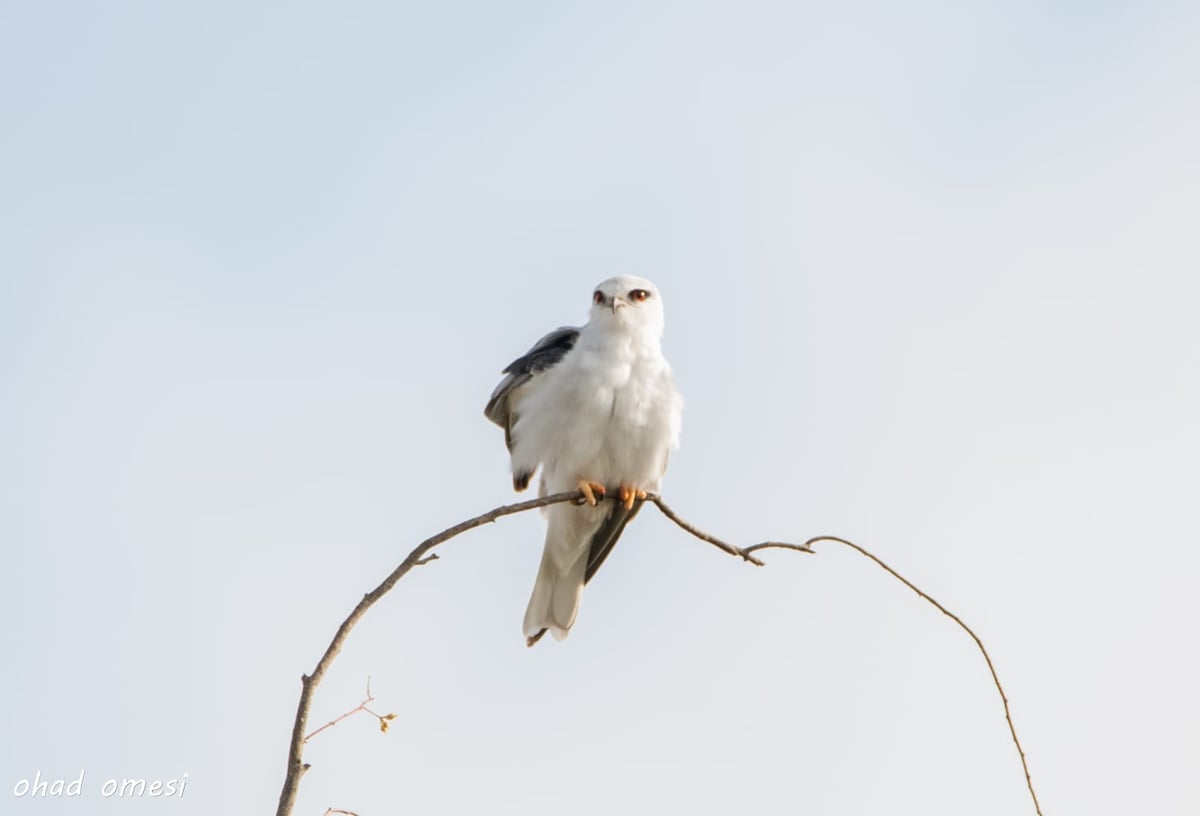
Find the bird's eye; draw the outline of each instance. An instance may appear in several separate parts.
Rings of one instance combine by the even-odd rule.
[[[634,289],[629,292],[629,298],[633,301],[638,302],[642,302],[648,299],[651,293],[647,290],[643,289]]]
[[[593,293],[593,302],[598,305],[603,304],[605,299],[604,294],[598,290]]]

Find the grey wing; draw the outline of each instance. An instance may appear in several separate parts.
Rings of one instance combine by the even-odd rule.
[[[538,375],[556,365],[575,346],[580,329],[572,327],[560,327],[541,338],[531,349],[508,365],[502,372],[505,376],[493,391],[485,407],[485,415],[492,422],[504,429],[506,445],[512,451],[512,430],[518,418],[511,399],[518,390]],[[514,486],[523,490],[532,474],[521,477],[514,475]]]

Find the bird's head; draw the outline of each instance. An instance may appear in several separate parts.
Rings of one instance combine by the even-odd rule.
[[[590,320],[598,324],[628,331],[648,331],[661,338],[664,322],[663,305],[657,287],[647,279],[631,276],[616,276],[597,285],[593,293]]]

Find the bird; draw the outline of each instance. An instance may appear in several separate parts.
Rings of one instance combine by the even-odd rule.
[[[678,448],[683,402],[662,349],[664,313],[661,295],[653,283],[639,276],[617,275],[594,287],[588,322],[581,327],[564,326],[548,333],[502,371],[503,377],[486,403],[485,417],[502,428],[511,461],[512,483],[517,492],[526,489],[540,466],[539,496],[578,490],[583,498],[578,504],[560,503],[544,508],[547,530],[541,561],[522,624],[527,646],[533,646],[548,630],[556,640],[564,640],[576,619],[584,585],[593,577],[649,493],[659,491],[671,450]],[[609,488],[617,489],[616,501],[603,501]]]

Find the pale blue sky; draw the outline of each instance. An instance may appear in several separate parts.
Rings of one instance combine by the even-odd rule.
[[[1189,3],[715,3],[167,4],[7,4],[0,11],[0,525],[7,561],[2,581],[0,811],[47,814],[274,812],[299,685],[347,611],[425,535],[511,499],[501,434],[481,414],[500,369],[548,328],[585,319],[592,285],[618,272],[653,278],[667,305],[666,349],[686,400],[683,438],[663,491],[685,517],[737,543],[837,533],[870,548],[971,623],[994,653],[1047,814],[1194,814],[1200,807],[1200,671],[1195,658],[1200,477],[1200,150],[1200,13]],[[777,554],[756,571],[691,540],[648,511],[588,588],[572,637],[526,651],[519,626],[541,549],[542,521],[532,513],[458,539],[367,615],[315,698],[314,723],[354,706],[370,673],[379,708],[399,714],[386,738],[360,717],[314,740],[297,812],[552,814],[650,813],[1005,814],[1032,812],[987,668],[961,631],[861,558],[826,545],[814,558]],[[106,777],[176,777],[188,773],[183,799],[119,803],[98,797]],[[82,800],[34,803],[11,794],[32,773],[70,778],[87,770]]]

